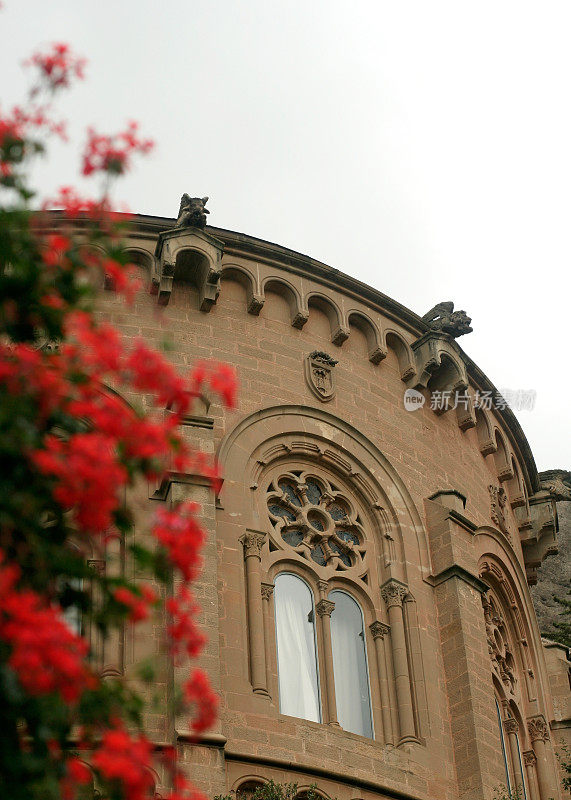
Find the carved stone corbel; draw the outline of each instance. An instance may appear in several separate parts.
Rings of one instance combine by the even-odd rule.
[[[545,719],[542,714],[527,719],[527,726],[531,742],[543,741],[544,742],[549,740],[549,730]]]
[[[158,274],[153,281],[152,292],[158,294],[158,304],[163,305],[168,304],[172,290],[176,266],[181,264],[181,273],[196,286],[199,296],[199,309],[207,312],[216,301],[220,291],[221,262],[224,246],[223,242],[208,233],[199,226],[192,224],[178,226],[159,234],[155,251],[158,267]],[[156,283],[158,277],[158,288]]]
[[[331,342],[337,346],[341,346],[349,337],[350,333],[348,329],[342,326],[338,326],[333,333],[331,337]]]
[[[453,408],[455,404],[454,400],[457,395],[467,392],[469,384],[466,367],[461,353],[454,341],[448,334],[434,330],[430,330],[410,345],[415,358],[416,370],[415,374],[408,382],[409,388],[414,388],[418,390],[427,388],[430,381],[433,393],[439,392],[444,402],[430,405],[436,414],[441,414]]]

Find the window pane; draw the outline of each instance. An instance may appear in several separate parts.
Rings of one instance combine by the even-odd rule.
[[[277,646],[279,686],[280,713],[320,722],[319,694],[316,657],[313,598],[311,591],[304,581],[294,575],[285,573],[277,576],[275,583],[275,615]]]
[[[348,731],[368,737],[373,739],[369,685],[366,656],[364,626],[362,612],[356,601],[343,591],[332,591],[328,598],[336,604],[331,617],[331,627],[335,688],[338,720],[342,728]]]
[[[507,758],[503,727],[502,722],[502,718],[499,705],[496,699],[495,703],[497,714],[499,728],[501,747],[505,770],[507,788],[509,793],[511,793],[511,783]]]

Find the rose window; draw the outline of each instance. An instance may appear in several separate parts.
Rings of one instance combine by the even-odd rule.
[[[359,516],[347,498],[330,482],[323,478],[317,478],[307,472],[287,472],[270,484],[267,496],[267,504],[271,522],[281,539],[298,553],[322,566],[330,565],[341,570],[353,567],[361,561],[365,554],[363,529]]]

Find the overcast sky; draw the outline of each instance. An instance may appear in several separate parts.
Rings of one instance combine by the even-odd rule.
[[[71,146],[53,146],[51,158],[36,169],[36,183],[48,197],[62,184],[78,184],[79,150],[86,124],[113,133],[135,118],[158,146],[117,188],[116,198],[138,213],[176,216],[181,193],[210,196],[210,223],[279,243],[307,254],[368,283],[422,314],[440,300],[452,300],[473,318],[474,331],[459,342],[499,388],[537,390],[535,410],[517,412],[540,469],[571,466],[571,360],[569,356],[571,161],[570,67],[571,7],[570,2],[491,2],[288,0],[152,0],[5,0],[0,19],[0,67],[3,107],[22,98],[27,84],[19,63],[39,44],[65,40],[88,59],[87,80],[60,101],[61,116],[70,119]],[[97,191],[87,180],[83,191]]]

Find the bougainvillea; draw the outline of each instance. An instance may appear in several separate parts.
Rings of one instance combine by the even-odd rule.
[[[154,794],[151,768],[159,756],[144,730],[144,701],[121,676],[99,676],[96,650],[81,633],[92,630],[104,639],[122,626],[139,624],[154,614],[164,614],[166,638],[179,667],[200,654],[206,640],[197,623],[199,610],[189,586],[200,573],[200,551],[205,538],[200,522],[200,508],[194,503],[171,504],[158,511],[150,528],[152,547],[133,537],[133,510],[124,499],[139,480],[163,482],[169,474],[200,473],[219,485],[218,467],[206,455],[192,450],[179,432],[179,424],[200,395],[217,395],[228,408],[236,404],[236,383],[233,371],[224,365],[199,363],[186,375],[179,375],[163,354],[140,340],[130,342],[94,313],[99,288],[104,285],[130,302],[141,289],[136,267],[127,263],[121,237],[127,215],[115,213],[109,198],[110,183],[153,147],[133,123],[115,137],[89,131],[80,171],[103,178],[101,198],[83,198],[66,186],[50,204],[62,210],[56,215],[31,210],[34,195],[26,182],[29,159],[43,152],[48,134],[64,135],[64,124],[52,118],[53,95],[83,77],[86,62],[60,43],[28,60],[36,78],[26,104],[0,114],[0,304],[0,731],[0,794],[13,799],[74,800],[95,782],[101,797],[117,800],[145,800]],[[215,719],[218,700],[204,673],[189,666],[176,713],[186,713],[197,734],[210,726]],[[162,750],[173,800],[198,796],[178,767],[172,749]],[[104,559],[108,543],[119,540],[134,569],[109,574],[91,565]],[[147,665],[137,679],[153,682]],[[145,402],[123,402],[125,394]]]

